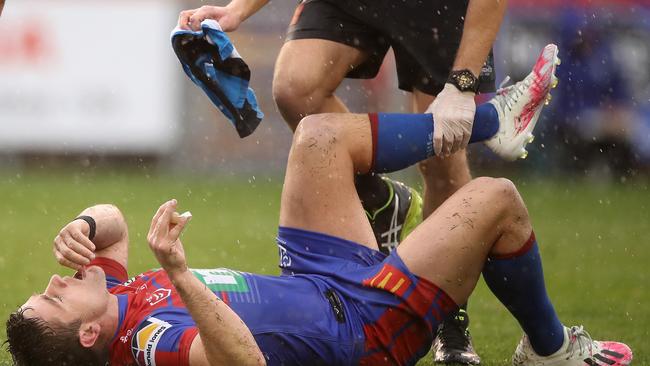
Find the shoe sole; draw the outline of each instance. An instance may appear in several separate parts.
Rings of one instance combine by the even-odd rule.
[[[549,105],[552,99],[551,90],[557,87],[559,80],[555,74],[557,67],[562,63],[558,56],[559,52],[559,48],[554,44],[550,44],[544,47],[543,55],[548,47],[554,47],[552,58],[551,67],[552,67],[551,74],[550,88],[544,99],[544,106]],[[534,141],[535,135],[532,133],[539,119],[543,106],[536,111],[532,121],[528,125],[520,134],[524,136],[523,139],[521,149],[521,154],[517,157],[520,159],[524,159],[527,157],[528,153],[526,146]]]

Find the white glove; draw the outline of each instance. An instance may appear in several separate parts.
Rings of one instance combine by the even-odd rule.
[[[476,107],[474,99],[475,94],[471,92],[461,92],[452,84],[446,83],[443,89],[437,96],[433,103],[427,109],[426,113],[432,113],[434,122],[434,151],[436,156],[448,156],[466,147],[470,139]]]

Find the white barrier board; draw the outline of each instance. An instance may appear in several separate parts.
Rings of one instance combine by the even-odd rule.
[[[162,153],[172,148],[179,134],[178,123],[181,101],[180,82],[184,76],[170,45],[169,34],[176,21],[178,6],[174,1],[139,1],[59,0],[55,1],[22,0],[7,2],[0,23],[0,151],[8,152],[105,153],[125,154],[134,153]]]

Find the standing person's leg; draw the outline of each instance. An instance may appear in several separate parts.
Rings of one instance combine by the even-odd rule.
[[[343,103],[334,93],[349,71],[363,62],[366,57],[365,53],[359,49],[339,43],[322,39],[298,39],[289,41],[283,45],[276,63],[273,84],[273,96],[278,108],[289,127],[295,131],[301,119],[308,115],[320,113],[344,113],[349,112],[347,108]]]
[[[423,178],[424,188],[424,198],[423,213],[424,219],[430,215],[449,197],[472,179],[465,150],[462,150],[457,153],[447,157],[433,157],[419,163],[418,166]],[[436,97],[420,91],[414,88],[412,95],[413,109],[414,113],[424,113]]]
[[[472,179],[465,149],[445,158],[435,157],[425,160],[418,165],[424,181],[424,194],[425,198],[423,210],[423,216],[427,217],[449,197],[456,191]],[[432,83],[412,85],[412,109],[414,113],[424,113],[435,100],[434,94],[442,88],[444,81],[440,79],[435,82],[435,86],[426,86]],[[490,93],[495,91],[493,58],[491,54],[479,76],[481,93]],[[448,73],[451,69],[453,59],[449,57],[436,61],[438,68],[444,68]],[[418,88],[427,89],[423,91]]]
[[[347,108],[334,93],[345,77],[369,77],[377,72],[387,50],[388,46],[374,30],[369,29],[362,22],[346,13],[337,3],[320,0],[313,0],[300,3],[297,7],[288,29],[286,42],[281,49],[276,63],[273,84],[273,95],[279,110],[291,129],[295,130],[301,119],[308,115],[318,113],[341,113],[348,112]]]
[[[418,167],[423,179],[424,194],[423,215],[424,220],[430,216],[442,203],[472,179],[465,148],[447,157],[433,157],[419,163]],[[459,303],[458,311],[451,314],[442,322],[438,330],[432,347],[433,357],[436,362],[450,362],[466,364],[480,364],[480,358],[474,348],[469,330],[470,318],[468,312],[468,302]],[[433,101],[435,97],[414,88],[412,95],[413,109],[416,113],[423,113]]]

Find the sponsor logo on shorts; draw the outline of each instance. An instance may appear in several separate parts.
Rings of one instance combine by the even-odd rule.
[[[390,292],[398,296],[403,296],[410,286],[412,282],[407,275],[397,268],[389,264],[384,264],[379,272],[372,277],[365,280],[361,283],[365,286],[372,287]]]
[[[150,317],[143,322],[131,340],[132,355],[139,365],[148,366],[156,366],[155,356],[157,347],[165,331],[171,328],[171,324],[153,317]]]

